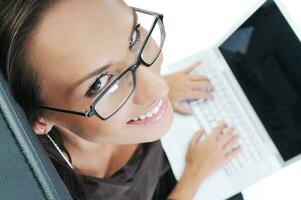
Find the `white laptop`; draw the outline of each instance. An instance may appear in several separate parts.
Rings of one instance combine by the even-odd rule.
[[[262,1],[245,16],[232,32],[227,34],[225,38],[214,47],[191,56],[172,65],[174,69],[186,66],[195,60],[201,58],[203,62],[193,73],[207,75],[215,87],[213,94],[215,97],[214,101],[204,101],[200,100],[187,102],[187,106],[191,106],[194,112],[193,116],[182,116],[175,113],[175,120],[169,133],[161,140],[177,180],[179,179],[183,171],[187,146],[193,133],[202,126],[207,134],[222,121],[227,122],[230,126],[234,126],[241,136],[239,143],[243,152],[207,179],[201,186],[194,199],[215,200],[227,199],[251,185],[300,158],[301,148],[301,43],[294,31],[294,23],[288,16],[285,10],[278,1]]]

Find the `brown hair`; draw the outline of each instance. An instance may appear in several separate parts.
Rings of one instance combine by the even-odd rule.
[[[43,103],[40,96],[41,86],[39,78],[32,68],[26,57],[26,44],[30,39],[41,18],[43,13],[52,6],[61,1],[57,0],[0,0],[0,68],[10,87],[13,96],[23,109],[30,123],[32,124],[41,116],[45,116],[45,113],[40,109],[35,106]],[[82,200],[87,198],[83,182],[77,171],[70,168],[46,136],[39,136],[39,139],[46,150],[50,158],[73,198]],[[71,160],[69,153],[64,147],[60,135],[54,127],[49,133],[61,149],[66,152],[70,160]]]

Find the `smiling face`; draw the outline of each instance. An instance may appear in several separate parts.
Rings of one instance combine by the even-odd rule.
[[[133,10],[120,0],[91,0],[87,1],[74,0],[61,2],[44,13],[43,18],[29,44],[29,59],[38,75],[42,85],[41,96],[47,106],[79,111],[87,110],[99,92],[111,77],[110,74],[118,74],[134,63],[142,42],[138,37],[140,32],[142,36],[146,34],[142,23],[140,27],[135,23]],[[65,137],[97,143],[124,144],[149,142],[161,138],[171,125],[173,113],[171,104],[167,98],[168,92],[168,85],[160,75],[160,68],[163,58],[161,53],[155,63],[149,67],[141,65],[136,71],[136,87],[132,95],[123,107],[114,115],[106,121],[102,121],[95,116],[89,118],[57,112],[47,111],[47,118],[53,125],[61,130]],[[154,44],[152,48],[158,48]],[[126,88],[124,85],[119,88]]]

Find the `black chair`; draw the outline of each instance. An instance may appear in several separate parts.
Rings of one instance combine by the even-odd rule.
[[[64,199],[68,200],[72,198],[59,176],[51,162],[46,152],[36,136],[33,132],[28,122],[22,109],[13,99],[9,91],[8,85],[2,74],[0,72],[0,149],[0,199],[7,200],[35,200],[50,199],[57,200]]]

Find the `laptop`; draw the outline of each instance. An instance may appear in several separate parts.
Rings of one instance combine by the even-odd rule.
[[[180,61],[172,65],[173,70],[192,63],[197,59],[202,59],[203,63],[191,73],[196,74],[202,74],[208,76],[215,88],[213,101],[197,100],[186,102],[187,106],[192,106],[193,116],[182,116],[176,113],[171,130],[162,138],[162,143],[176,178],[180,178],[184,168],[188,143],[193,133],[201,127],[205,129],[207,136],[219,123],[224,121],[230,126],[234,126],[241,136],[239,143],[242,149],[241,153],[223,167],[208,178],[200,187],[194,199],[222,200],[228,198],[295,161],[300,159],[301,147],[301,43],[295,32],[296,28],[293,21],[279,1],[268,0],[259,2],[240,22],[237,26],[212,48],[207,49]]]

